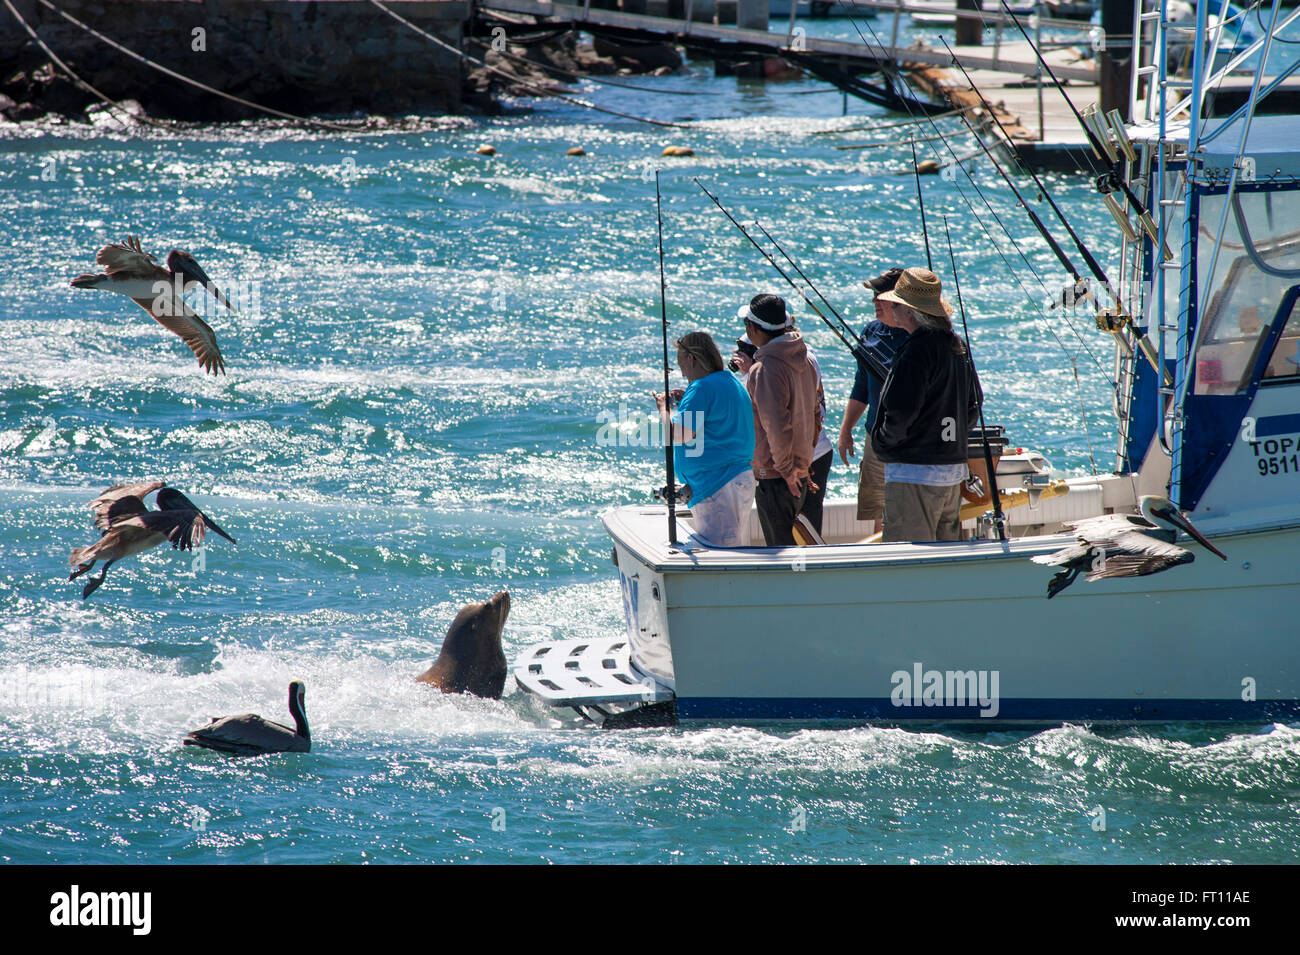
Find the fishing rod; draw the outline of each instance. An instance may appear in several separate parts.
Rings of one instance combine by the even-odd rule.
[[[918,164],[916,153],[916,139],[910,141],[913,163],[913,169],[920,213],[922,234],[924,241],[928,269],[933,273],[933,268],[930,245],[928,239],[928,234]]]
[[[1123,315],[1123,303],[1102,267],[1083,242],[1037,174],[1026,161],[1012,138],[945,38],[940,38],[951,57],[953,64],[960,70],[972,90],[978,96],[985,111],[997,126],[1019,167],[1028,173],[1079,251],[1089,269],[1110,297],[1119,312]],[[1046,230],[1032,209],[1026,205],[1026,210],[1036,226],[1075,280],[1074,294],[1078,296],[1083,279]],[[1155,370],[1160,373],[1158,357],[1152,344],[1144,331],[1133,325],[1130,316],[1126,315],[1136,343]],[[985,146],[990,159],[1015,193],[1015,187]],[[970,127],[969,121],[963,113],[962,120]],[[1023,205],[1024,199],[1016,192]]]
[[[968,171],[963,168],[970,184],[994,220],[1011,242],[1012,247],[1037,279],[1044,290],[1048,289],[1047,283],[1013,237],[1002,219]],[[1029,291],[1006,257],[1001,246],[994,239],[982,216],[977,212],[973,203],[958,186],[958,191],[994,250],[1027,298],[1037,306],[1039,302]],[[1079,342],[1080,346],[1114,388],[1116,383],[1107,374],[1079,331],[1067,316],[1066,323]],[[872,44],[863,33],[855,18],[850,15],[848,19],[866,47],[871,48]],[[869,21],[864,21],[865,26],[871,31],[876,46],[884,55],[886,48]],[[965,159],[957,156],[950,143],[944,139],[944,146],[953,157],[958,166]],[[1068,351],[1049,323],[1047,328],[1068,355]],[[936,132],[940,132],[938,124],[926,114],[921,121],[928,121]],[[845,0],[839,0],[842,6],[849,7]],[[915,116],[905,102],[910,115]]]
[[[983,389],[979,389],[980,398],[977,406],[983,452],[994,514],[993,520],[999,541],[1006,541],[1005,518],[1002,508],[995,466],[993,462],[983,411]],[[946,213],[943,218],[955,291],[962,323],[967,357],[973,378],[973,383],[978,389],[978,379],[970,343],[967,319],[962,298],[947,216]]]
[[[668,532],[670,545],[677,545],[676,511],[675,507],[676,493],[672,423],[671,418],[671,394],[669,386],[669,371],[666,304],[666,293],[661,198],[658,168],[655,172],[656,206],[658,226],[658,245],[660,278],[661,318],[663,345],[664,409],[667,420],[665,427],[665,457],[667,481],[664,494],[668,509]]]
[[[1005,0],[998,0],[1024,37],[1040,64],[1046,71],[1083,130],[1093,152],[1103,161],[1109,154],[1076,107],[1058,78]],[[1131,190],[1118,171],[1119,161],[1115,160],[1104,174],[1096,178],[1095,185],[1104,195],[1117,188],[1121,190],[1141,220],[1145,217],[1150,220],[1150,215],[1145,206]],[[1143,226],[1154,234],[1154,222],[1143,221]]]
[[[972,124],[963,116],[963,120],[986,156],[1022,206],[1033,224],[1057,258],[1074,279],[1076,290],[1083,279],[1081,274],[1033,208],[1029,204]],[[999,127],[1009,142],[1010,138],[994,114],[992,109],[959,62],[944,38],[940,37],[951,56],[954,64],[961,69],[971,87],[980,98],[985,110]],[[1066,222],[1039,179],[1034,177],[1040,191],[1049,201],[1077,246],[1087,259],[1091,259],[1078,237]],[[1113,291],[1099,266],[1092,259],[1096,276],[1114,296]]]
[[[796,260],[791,257],[761,223],[756,219],[755,224],[778,251],[796,271],[800,277],[826,305],[840,323],[845,332],[857,341],[859,347],[853,350],[855,358],[860,354],[866,356],[865,361],[870,370],[882,379],[886,377],[894,357],[894,350],[883,341],[869,348],[846,321],[806,275]]]
[[[1093,273],[1115,300],[1119,301],[1108,279],[1101,268],[1072,227],[1036,173],[1028,166],[1013,140],[982,93],[943,36],[938,37],[949,53],[953,63],[961,71],[969,86],[979,98],[984,110],[997,126],[1019,166],[1031,175],[1041,195],[1045,198]],[[1064,254],[1033,211],[1026,204],[1026,208],[1036,226],[1062,262],[1078,283],[1082,279],[1077,270]],[[986,146],[984,151],[1022,202],[1025,202]],[[970,123],[966,121],[972,133],[979,139],[978,134]]]
[[[888,368],[881,359],[866,349],[843,319],[823,297],[823,301],[839,321],[843,329],[832,323],[803,290],[748,231],[698,179],[692,179],[697,185],[762,255],[791,287],[799,294],[806,304],[827,326],[854,356],[882,379],[888,376]],[[853,339],[853,344],[844,334],[845,329]]]
[[[816,287],[806,275],[798,264],[781,246],[777,241],[759,221],[755,219],[755,225],[782,256],[795,270],[806,285],[816,294],[832,313],[840,324],[841,328],[850,335],[854,334],[847,322],[834,307]]]

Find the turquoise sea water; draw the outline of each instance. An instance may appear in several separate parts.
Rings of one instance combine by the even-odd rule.
[[[661,379],[653,186],[647,175],[666,143],[691,145],[698,157],[663,166],[668,286],[674,335],[699,327],[729,341],[736,305],[758,290],[786,291],[689,180],[697,175],[736,209],[761,218],[856,325],[870,310],[860,281],[892,265],[924,262],[903,132],[813,135],[886,114],[825,92],[815,80],[770,85],[714,78],[701,63],[695,76],[635,81],[709,94],[686,98],[584,87],[584,95],[612,108],[670,120],[710,119],[691,130],[664,130],[553,103],[501,118],[424,121],[366,134],[309,134],[272,124],[126,136],[70,124],[0,132],[0,292],[0,859],[9,862],[851,861],[1294,862],[1300,842],[1300,732],[1289,726],[1180,726],[1101,732],[1073,725],[1035,733],[978,734],[837,726],[708,726],[601,733],[508,691],[501,702],[440,695],[411,681],[434,657],[460,605],[510,589],[507,656],[543,638],[619,633],[623,614],[598,511],[647,498],[662,477],[656,448],[603,446],[596,438],[606,416],[642,412]],[[1047,284],[1042,286],[968,188],[978,219],[952,182],[925,181],[933,240],[948,213],[991,417],[1069,474],[1113,465],[1109,350],[1084,316],[1043,318],[1038,304],[1065,279],[986,163],[975,175]],[[123,299],[68,287],[104,242],[137,231],[152,252],[189,248],[219,284],[246,292],[239,316],[210,310],[230,374],[204,377],[187,348]],[[89,602],[67,578],[67,551],[95,539],[84,503],[109,484],[156,477],[189,492],[239,543],[210,538],[204,567],[163,548],[117,565]],[[235,761],[180,746],[179,737],[211,716],[250,711],[287,721],[286,685],[305,679],[313,753]],[[1051,187],[1107,264],[1118,250],[1108,216],[1081,178],[1052,177]],[[820,356],[836,425],[853,375],[841,346],[808,315],[801,323]],[[899,148],[838,152],[833,145],[896,136]],[[851,496],[855,471],[836,463],[830,493]],[[980,222],[999,240],[1024,289],[993,250]],[[975,148],[948,118],[960,155]]]

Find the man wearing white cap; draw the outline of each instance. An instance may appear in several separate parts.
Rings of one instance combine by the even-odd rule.
[[[981,393],[964,347],[950,325],[951,306],[942,298],[940,278],[926,268],[909,268],[900,275],[894,288],[877,296],[898,306],[881,316],[883,321],[908,333],[908,338],[897,351],[880,395],[880,406],[871,436],[873,450],[885,464],[884,541],[960,540],[960,488],[968,474],[968,435],[971,421],[977,417]]]
[[[819,428],[810,469],[811,485],[800,510],[818,534],[822,533],[824,502],[827,481],[833,461],[834,450],[825,427],[827,408],[822,377],[819,363],[811,346],[805,341],[809,359],[816,373],[818,404],[817,417]],[[745,379],[753,365],[755,348],[746,334],[736,341],[737,349],[732,356],[732,367]],[[793,330],[793,324],[789,324],[786,329]],[[881,483],[883,496],[883,477]]]
[[[747,337],[757,348],[753,365],[746,377],[746,386],[754,405],[755,445],[753,468],[757,483],[755,502],[767,546],[794,546],[793,525],[804,503],[810,486],[809,470],[819,429],[817,414],[817,376],[799,332],[791,329],[793,323],[783,298],[760,293],[737,312],[745,324]]]

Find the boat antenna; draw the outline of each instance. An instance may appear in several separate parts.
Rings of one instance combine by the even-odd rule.
[[[913,159],[913,169],[920,212],[921,225],[925,248],[928,269],[933,273],[933,266],[928,236],[919,170],[917,160],[915,138],[909,140]]]
[[[882,360],[865,348],[841,316],[826,302],[827,308],[839,319],[840,327],[831,322],[806,293],[785,271],[762,245],[757,242],[748,231],[696,177],[694,182],[714,203],[732,223],[764,257],[789,285],[801,296],[805,303],[827,326],[853,355],[882,380],[888,376],[888,368]]]
[[[677,545],[676,510],[675,506],[676,496],[673,438],[673,430],[671,420],[671,394],[669,386],[668,323],[666,312],[666,282],[665,275],[661,195],[658,168],[655,174],[656,207],[658,228],[658,244],[663,355],[664,391],[665,413],[669,420],[665,427],[665,460],[667,481],[664,494],[668,509],[668,533],[670,545]]]
[[[979,389],[980,398],[977,406],[986,471],[988,475],[993,512],[993,521],[999,541],[1006,541],[1005,518],[1002,508],[996,473],[988,438],[983,411],[983,392]],[[970,344],[968,326],[962,298],[949,227],[947,214],[943,218],[956,296],[963,328],[967,357],[975,383],[979,382]]]

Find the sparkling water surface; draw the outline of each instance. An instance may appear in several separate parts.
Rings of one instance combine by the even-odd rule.
[[[1294,726],[1180,726],[1102,731],[1076,726],[1017,732],[769,725],[598,732],[509,688],[500,702],[439,694],[411,681],[435,656],[459,606],[510,589],[507,656],[543,639],[621,632],[621,604],[599,511],[643,500],[661,479],[662,452],[636,445],[637,419],[662,381],[652,169],[661,164],[671,332],[701,328],[728,343],[737,305],[759,290],[787,290],[690,180],[697,175],[747,222],[759,216],[855,326],[871,314],[862,280],[890,266],[925,263],[905,127],[820,136],[848,125],[907,118],[842,98],[813,79],[771,84],[715,77],[703,62],[692,76],[629,80],[707,95],[667,96],[581,84],[582,95],[611,108],[695,127],[662,129],[547,101],[499,118],[408,121],[355,135],[306,132],[271,123],[122,135],[110,121],[0,129],[0,288],[0,859],[10,862],[826,861],[831,862],[1277,862],[1297,859],[1300,734]],[[1114,466],[1110,351],[1086,315],[1042,311],[1066,278],[987,162],[974,175],[1025,258],[969,186],[932,176],[924,182],[937,272],[949,276],[941,216],[948,215],[989,416],[1068,475]],[[68,287],[104,242],[137,231],[150,252],[186,247],[243,305],[238,315],[209,309],[230,373],[205,377],[184,345],[122,298]],[[190,494],[239,544],[210,536],[203,567],[167,548],[119,563],[89,601],[67,579],[67,552],[96,538],[84,502],[112,483],[163,478]],[[180,746],[180,736],[213,716],[250,711],[288,722],[286,685],[305,679],[313,752],[235,760]],[[1111,220],[1082,177],[1050,176],[1049,187],[1112,270],[1119,252]],[[802,305],[801,325],[820,356],[836,428],[853,378],[850,358]],[[957,119],[938,121],[960,156],[976,148]],[[830,494],[852,497],[856,470],[836,463]],[[610,415],[623,421],[624,447],[597,440]],[[659,160],[668,143],[692,146],[695,159]],[[834,145],[885,139],[898,146],[841,152]],[[925,142],[921,158],[952,158]]]

